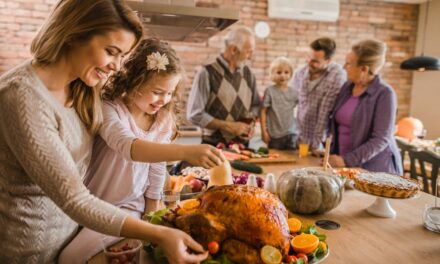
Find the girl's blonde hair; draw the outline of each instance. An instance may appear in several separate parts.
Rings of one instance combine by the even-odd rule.
[[[278,68],[282,66],[288,66],[292,76],[293,72],[293,66],[289,59],[285,57],[276,57],[271,63],[269,68],[270,76],[270,77],[273,82],[273,71]]]
[[[161,76],[180,75],[181,79],[173,93],[172,100],[166,105],[162,107],[159,111],[166,111],[171,115],[173,122],[174,137],[176,136],[177,130],[177,118],[180,108],[179,103],[181,98],[181,92],[184,87],[185,75],[181,62],[174,49],[167,43],[154,38],[142,40],[126,61],[119,72],[111,77],[111,81],[104,88],[104,99],[110,100],[131,98],[141,92],[142,87],[156,76]],[[168,59],[168,63],[162,71],[157,68],[148,69],[147,57],[158,52],[161,56],[165,55]]]
[[[381,69],[385,62],[385,58],[387,47],[385,43],[377,40],[370,39],[364,40],[359,42],[352,46],[352,52],[356,55],[357,59],[357,66],[369,66],[369,75],[376,75]]]
[[[47,19],[31,43],[31,53],[33,54],[35,62],[44,66],[56,62],[67,53],[72,43],[79,41],[86,41],[99,34],[105,34],[111,31],[119,29],[125,29],[134,33],[136,40],[133,47],[139,42],[142,37],[143,31],[142,25],[139,19],[136,15],[123,1],[115,0],[60,0],[55,6],[51,14]],[[102,113],[100,93],[99,89],[87,86],[82,80],[78,79],[70,83],[70,90],[69,99],[83,122],[91,133],[95,133],[99,128],[102,122]]]

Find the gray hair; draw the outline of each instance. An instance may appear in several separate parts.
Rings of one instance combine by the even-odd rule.
[[[230,45],[236,46],[241,51],[244,45],[244,44],[248,38],[254,38],[254,34],[251,29],[245,26],[241,26],[232,30],[226,35],[224,39],[225,47],[232,46]]]
[[[386,44],[381,41],[372,39],[369,39],[358,42],[352,46],[352,51],[357,57],[357,66],[369,66],[369,74],[373,75],[377,74],[385,63],[385,59],[387,48]]]

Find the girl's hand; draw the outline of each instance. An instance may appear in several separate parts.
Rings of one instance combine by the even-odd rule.
[[[226,160],[221,150],[218,149],[210,145],[204,144],[197,145],[187,145],[185,151],[185,160],[191,164],[197,166],[201,166],[208,169],[222,164]]]
[[[163,249],[164,253],[167,258],[169,263],[182,264],[199,263],[207,258],[208,252],[204,250],[202,246],[195,241],[187,234],[182,231],[176,229],[168,228],[164,228],[160,236],[159,246]],[[193,252],[195,253],[188,253]]]
[[[267,131],[263,131],[265,132],[262,132],[262,138],[263,142],[267,144],[268,146],[270,139],[270,137]]]
[[[330,165],[333,167],[346,167],[346,165],[343,158],[341,156],[337,155],[330,155],[329,160]]]

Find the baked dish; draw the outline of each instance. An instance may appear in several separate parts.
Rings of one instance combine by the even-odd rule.
[[[380,196],[392,198],[408,198],[414,196],[419,191],[419,187],[416,182],[393,174],[383,173],[364,172],[360,173],[354,178],[355,188],[364,192],[375,195]]]
[[[359,170],[358,169],[350,168],[343,168],[339,169],[335,169],[334,172],[335,173],[341,176],[345,177],[350,180],[352,180],[359,172]]]

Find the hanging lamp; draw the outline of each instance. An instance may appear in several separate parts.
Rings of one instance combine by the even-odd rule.
[[[412,57],[412,58],[406,60],[401,63],[400,68],[403,70],[412,70],[423,71],[440,70],[440,60],[437,58],[428,56],[424,56],[424,48],[426,36],[426,31],[428,16],[428,12],[429,4],[430,0],[428,0],[426,4],[425,19],[424,28],[423,32],[422,49],[421,56]]]

